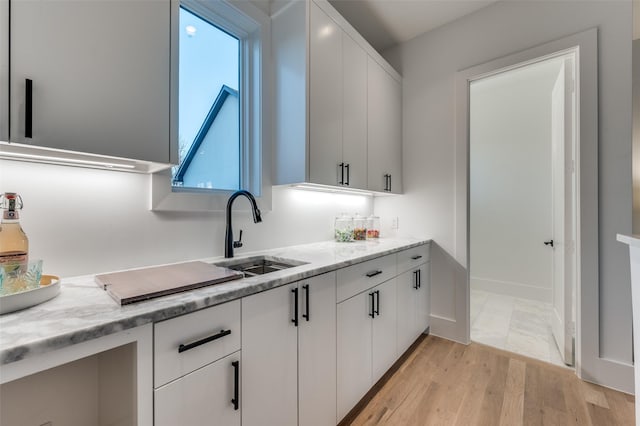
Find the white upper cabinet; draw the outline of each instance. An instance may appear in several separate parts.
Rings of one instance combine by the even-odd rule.
[[[177,126],[171,111],[172,102],[177,102],[172,93],[176,86],[172,80],[172,39],[178,36],[172,28],[177,27],[177,3],[167,0],[133,2],[80,0],[71,2],[20,0],[11,0],[11,60],[10,141],[37,146],[164,163],[177,159],[170,152],[177,138]]]
[[[8,68],[9,52],[9,0],[0,0],[0,141],[4,141],[8,140],[8,90],[9,85],[8,80],[9,66]]]
[[[383,114],[396,107],[391,122],[387,116],[375,129],[400,123],[401,105],[398,98],[399,92],[389,91],[385,85],[379,90],[380,82],[368,82],[369,62],[383,63],[382,70],[388,73],[399,88],[400,77],[383,59],[328,2],[321,0],[274,2],[272,31],[275,84],[274,159],[274,183],[279,184],[310,183],[384,192],[384,187],[371,187],[368,167],[367,155],[371,147],[371,129],[367,123],[372,120],[371,113]],[[392,147],[389,143],[384,154],[393,161],[400,159],[401,139],[384,137],[398,132],[394,129],[384,129],[383,140],[395,143],[397,152],[388,153]],[[383,163],[379,168],[400,177],[401,171],[395,164],[387,165],[383,156],[374,164]],[[368,99],[373,90],[377,100],[385,104],[381,110],[373,110]],[[397,185],[392,192],[399,192],[401,186]],[[376,149],[380,142],[374,141]]]
[[[316,5],[312,2],[310,8],[309,91],[309,153],[310,157],[309,166],[309,178],[311,182],[329,185],[342,184],[342,170],[338,170],[342,155],[342,132],[343,122],[342,99],[343,90],[342,77],[343,64],[342,45],[342,31],[335,22]]]
[[[368,65],[368,188],[374,191],[397,193],[402,193],[402,88],[400,82],[373,59],[369,58]]]
[[[342,159],[346,169],[345,184],[350,187],[363,189],[367,188],[367,79],[367,54],[347,33],[342,32],[343,46],[343,98]]]

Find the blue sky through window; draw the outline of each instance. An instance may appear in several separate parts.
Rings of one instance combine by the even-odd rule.
[[[179,137],[181,157],[188,151],[221,89],[225,85],[235,90],[239,90],[239,40],[199,17],[180,7],[179,69]]]

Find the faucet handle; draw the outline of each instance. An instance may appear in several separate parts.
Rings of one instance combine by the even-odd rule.
[[[242,236],[243,230],[240,230],[239,239],[239,240],[233,242],[233,247],[236,248],[240,248],[243,246],[242,241]]]

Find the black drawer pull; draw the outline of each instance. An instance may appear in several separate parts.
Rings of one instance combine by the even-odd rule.
[[[410,259],[414,260],[417,260],[422,258],[422,255],[416,255],[418,256],[414,256]]]
[[[298,327],[298,320],[299,316],[298,305],[298,288],[296,287],[291,290],[294,295],[294,318],[290,321],[293,322],[296,327]]]
[[[33,83],[31,79],[26,79],[25,82],[25,138],[32,138],[32,123],[33,119],[32,84]]]
[[[231,401],[234,407],[234,411],[239,409],[239,361],[234,361],[232,362],[232,366],[234,369],[234,396],[232,400]]]
[[[375,292],[373,292],[369,294],[371,301],[371,309],[369,315],[370,317],[375,318],[375,312],[374,308],[375,302]]]
[[[376,276],[383,273],[383,271],[379,270],[376,271],[367,273],[366,276],[369,278]]]
[[[302,287],[305,292],[306,313],[301,316],[307,320],[305,321],[310,321],[310,289],[308,284],[306,284],[302,286]]]
[[[178,350],[179,353],[181,353],[199,346],[210,342],[231,334],[231,330],[221,330],[220,333],[210,336],[192,343],[186,344],[180,344]]]

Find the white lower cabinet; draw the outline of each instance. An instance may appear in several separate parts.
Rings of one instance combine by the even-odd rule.
[[[397,347],[396,343],[397,323],[397,309],[396,280],[392,279],[374,288],[376,295],[375,299],[376,303],[375,316],[372,320],[372,380],[371,385],[375,384],[397,359]]]
[[[397,335],[397,344],[399,356],[423,333],[428,326],[429,310],[429,263],[425,263],[398,276],[397,281],[397,302],[398,312]]]
[[[299,426],[320,426],[337,424],[336,399],[336,273],[329,273],[300,282],[300,304],[301,308],[298,332],[298,382]]]
[[[336,375],[335,298],[335,273],[329,273],[247,297],[242,300],[242,390],[243,426],[260,425],[334,425],[336,421],[335,379]]]
[[[371,317],[373,308],[372,303],[371,291],[366,291],[337,304],[337,356],[338,360],[337,369],[337,398],[338,420],[342,419],[369,389],[371,385],[372,339]]]
[[[396,283],[394,278],[351,298],[337,304],[337,334],[338,342],[337,349],[338,359],[337,370],[338,374],[337,385],[338,420],[341,420],[366,393],[371,387],[394,363],[397,357],[396,336],[397,320]]]
[[[159,426],[199,426],[204,425],[241,426],[239,377],[240,359],[240,352],[236,352],[228,356],[177,379],[159,388],[154,391],[154,425]]]

